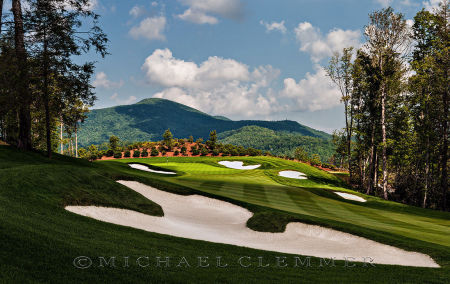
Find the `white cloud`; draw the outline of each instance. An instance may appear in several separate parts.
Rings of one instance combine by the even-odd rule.
[[[166,87],[173,87],[207,89],[212,88],[221,83],[233,81],[248,81],[250,76],[248,68],[246,65],[231,59],[225,59],[218,57],[210,57],[200,65],[193,62],[189,62],[174,58],[170,49],[157,49],[146,59],[142,69],[146,74],[147,79],[151,82]]]
[[[423,4],[426,10],[432,12],[437,9],[439,8],[439,4],[443,1],[441,0],[427,0],[429,1],[424,1]]]
[[[131,104],[136,102],[137,100],[138,99],[134,96],[130,96],[126,99],[124,100],[120,99],[118,93],[115,93],[109,98],[114,101],[118,104]]]
[[[312,26],[312,24],[308,22],[304,22],[299,24],[295,30],[296,37],[300,44],[300,50],[309,53],[313,62],[318,62],[323,59],[332,56],[334,52],[339,52],[344,48],[349,46],[358,47],[361,45],[360,38],[361,40],[361,32],[358,30],[351,30],[333,29],[325,36],[323,36],[319,28]]]
[[[410,0],[402,0],[400,3],[401,5],[410,7],[414,6],[418,6],[418,4],[414,2],[413,2]]]
[[[289,110],[294,111],[315,111],[329,109],[334,107],[340,104],[340,92],[327,75],[325,69],[317,65],[315,65],[315,74],[307,73],[304,79],[301,80],[297,83],[293,78],[286,78],[284,81],[284,87],[280,95],[289,99],[293,102],[289,105]]]
[[[242,17],[243,11],[243,6],[240,0],[178,0],[184,5],[189,7],[185,10],[183,14],[177,15],[177,17],[183,20],[192,22],[198,24],[214,24],[218,23],[218,19],[214,15],[232,19],[238,19]]]
[[[216,17],[210,16],[201,11],[195,10],[188,8],[183,14],[177,15],[177,17],[183,20],[192,22],[198,24],[214,24],[218,23],[218,19]]]
[[[265,26],[267,32],[276,31],[278,31],[284,34],[288,31],[287,30],[284,24],[285,24],[285,21],[278,22],[274,22],[268,23],[261,20],[260,23],[261,25]]]
[[[93,82],[93,86],[97,88],[102,88],[109,89],[118,88],[122,87],[124,83],[122,79],[118,82],[114,82],[109,80],[105,72],[100,72],[96,74],[96,77],[94,81]]]
[[[151,4],[151,6],[155,7],[159,4],[155,1],[153,1]]]
[[[194,62],[182,60],[174,57],[169,49],[157,49],[146,59],[142,67],[149,83],[163,87],[164,88],[153,97],[172,100],[195,108],[210,114],[230,116],[237,119],[254,118],[268,118],[272,115],[283,112],[314,111],[330,109],[340,104],[340,92],[327,76],[325,70],[316,64],[314,73],[307,73],[304,79],[297,81],[291,78],[285,78],[282,90],[274,90],[274,87],[281,71],[269,65],[265,66],[260,66],[251,70],[247,65],[232,59],[226,59],[214,56],[198,64]]]
[[[136,6],[133,6],[129,12],[129,13],[133,18],[137,18],[145,14],[146,13],[146,9],[142,6],[134,5]]]
[[[166,49],[157,49],[146,60],[142,67],[149,82],[166,88],[153,96],[173,100],[215,115],[231,115],[242,118],[266,115],[275,111],[278,106],[276,99],[270,91],[271,82],[278,77],[280,71],[270,66],[261,66],[250,71],[247,65],[231,59],[225,59],[214,56],[199,64],[174,58],[170,50]]]
[[[391,5],[392,1],[393,0],[376,0],[374,1],[378,3],[383,7],[387,7]]]
[[[145,38],[151,40],[165,40],[164,32],[166,24],[166,18],[163,16],[158,16],[156,17],[149,17],[142,20],[138,26],[135,26],[130,29],[129,33],[134,39]]]
[[[86,10],[87,10],[91,11],[96,9],[100,7],[100,5],[99,0],[89,0],[87,3],[87,5],[83,7],[85,11]],[[73,6],[68,2],[70,1],[65,1],[61,3],[58,4],[63,5],[58,7],[63,7],[67,10],[72,10],[73,8]],[[24,4],[28,2],[26,2],[25,0]],[[29,4],[25,4],[27,5]]]

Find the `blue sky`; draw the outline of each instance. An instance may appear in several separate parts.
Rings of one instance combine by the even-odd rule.
[[[350,45],[358,47],[364,42],[362,30],[368,21],[368,14],[389,4],[410,19],[424,6],[436,5],[438,1],[392,0],[188,0],[149,1],[92,0],[95,11],[101,15],[101,26],[110,38],[109,49],[110,55],[103,59],[92,54],[81,59],[98,60],[94,81],[98,100],[93,108],[100,108],[133,103],[145,98],[156,97],[174,100],[191,106],[213,115],[223,115],[233,119],[265,119],[269,120],[290,119],[327,132],[343,127],[344,119],[339,93],[326,76],[323,70],[333,52]]]

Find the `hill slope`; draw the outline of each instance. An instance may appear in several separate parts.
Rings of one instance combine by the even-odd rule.
[[[228,120],[222,117],[215,117],[178,103],[168,100],[151,98],[143,100],[136,104],[94,110],[88,114],[88,117],[81,129],[79,133],[79,143],[83,146],[91,144],[100,144],[107,141],[111,135],[117,135],[121,140],[130,141],[161,140],[163,131],[170,128],[175,138],[188,138],[191,134],[195,138],[208,138],[210,130],[215,130],[219,133],[231,130],[235,130],[245,126],[254,125],[277,131],[281,131],[294,132],[306,136],[323,138],[327,139],[331,137],[329,134],[309,128],[294,121],[254,121],[248,120],[236,121]]]
[[[246,126],[236,130],[232,130],[221,133],[218,136],[219,142],[226,144],[231,144],[246,147],[251,147],[265,151],[269,151],[275,155],[284,155],[293,156],[294,152],[297,147],[302,146],[310,155],[317,154],[320,156],[322,161],[326,161],[334,154],[334,146],[330,140],[314,137],[306,136],[296,133],[281,131],[275,131],[270,129],[257,126]]]

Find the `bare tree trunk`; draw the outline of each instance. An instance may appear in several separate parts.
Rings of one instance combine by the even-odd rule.
[[[425,174],[425,183],[424,196],[422,206],[424,208],[426,208],[427,196],[428,192],[429,174],[429,136],[427,139],[426,151],[426,155]]]
[[[441,180],[442,202],[442,208],[445,212],[447,206],[447,202],[448,180],[448,171],[447,167],[448,161],[448,120],[449,116],[448,93],[448,89],[446,88],[443,93],[443,106],[444,108],[442,126],[442,137],[441,160]],[[448,77],[447,67],[445,73],[445,78],[449,78]]]
[[[43,73],[44,77],[43,95],[44,99],[45,114],[46,136],[47,155],[49,159],[50,158],[52,157],[51,137],[50,116],[49,97],[48,76],[49,70],[49,65],[47,53],[47,41],[45,31],[44,32],[44,51],[43,49],[44,55],[44,61],[43,65],[44,71]]]
[[[19,116],[19,131],[18,148],[24,150],[31,150],[32,146],[31,141],[31,113],[30,109],[31,101],[31,96],[29,88],[29,77],[27,65],[27,56],[24,41],[24,31],[22,13],[21,4],[20,0],[12,0],[12,11],[14,16],[15,32],[15,47],[16,55],[20,67],[19,70],[19,74],[20,82],[18,87],[20,99]]]
[[[371,142],[369,164],[370,165],[369,170],[370,170],[369,177],[369,182],[366,193],[367,194],[369,195],[373,191],[375,182],[374,179],[375,179],[376,165],[376,155],[375,134],[375,125],[372,121],[371,138]]]
[[[1,34],[2,24],[2,17],[3,13],[2,15],[3,9],[3,0],[0,0],[0,32]]]
[[[62,119],[61,117],[60,128],[60,154],[63,154],[63,124]]]
[[[78,158],[78,140],[77,131],[78,125],[76,125],[75,128],[75,157]]]
[[[386,94],[384,86],[382,87],[381,102],[381,117],[382,139],[382,154],[383,186],[383,195],[384,199],[388,200],[387,189],[387,160],[386,147],[387,149],[386,140],[386,133],[385,112],[385,106]]]

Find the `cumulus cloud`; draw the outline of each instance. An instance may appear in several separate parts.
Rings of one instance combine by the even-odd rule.
[[[358,30],[352,30],[332,29],[327,35],[323,36],[319,28],[315,27],[310,22],[302,22],[295,29],[296,38],[300,44],[300,50],[309,53],[313,62],[318,62],[323,59],[332,56],[334,52],[339,52],[344,48],[349,46],[358,47],[361,45],[361,32]]]
[[[133,6],[129,12],[129,13],[133,18],[137,18],[145,14],[146,12],[146,11],[145,7],[136,5],[134,6]]]
[[[174,58],[170,49],[157,49],[146,59],[142,69],[146,74],[147,79],[151,82],[162,86],[169,87],[194,88],[199,89],[207,89],[212,88],[218,84],[233,81],[245,81],[249,80],[250,74],[246,65],[231,59],[225,59],[215,56],[210,58],[199,65],[195,63]]]
[[[279,76],[279,70],[270,66],[261,66],[252,70],[246,65],[237,61],[213,56],[199,64],[175,58],[169,49],[156,49],[145,61],[142,68],[149,82],[164,87],[162,91],[154,95],[154,97],[173,100],[201,110],[208,113],[219,115],[232,115],[244,118],[265,115],[269,114],[277,110],[278,105],[275,98],[270,90],[271,83]]]
[[[238,19],[242,17],[243,11],[243,6],[240,0],[179,0],[179,2],[189,8],[182,14],[176,16],[183,20],[192,22],[198,24],[214,24],[218,23],[218,18],[215,16],[219,16],[232,19]]]
[[[315,74],[307,73],[304,79],[301,79],[298,83],[292,78],[286,78],[284,81],[284,87],[281,92],[281,96],[289,99],[293,102],[289,105],[289,110],[294,111],[315,111],[329,109],[334,107],[340,104],[340,92],[327,75],[325,69],[317,65],[315,65]]]
[[[172,100],[214,115],[224,115],[236,118],[266,118],[276,113],[285,112],[327,110],[340,104],[340,92],[327,76],[325,70],[318,65],[315,66],[315,72],[306,74],[305,78],[298,81],[292,78],[284,79],[282,89],[275,88],[281,71],[269,65],[256,67],[252,69],[245,64],[232,59],[226,59],[213,56],[200,63],[193,62],[175,58],[169,49],[157,49],[146,59],[142,67],[148,82],[153,85],[162,87],[161,91],[157,93],[152,97]]]
[[[267,32],[276,31],[278,31],[284,34],[288,31],[287,30],[285,26],[285,21],[278,22],[274,22],[268,23],[261,20],[260,23],[261,25],[265,26]]]
[[[109,89],[118,88],[122,87],[124,83],[122,79],[118,82],[114,82],[109,80],[105,72],[100,72],[96,74],[96,77],[94,81],[93,82],[93,86],[97,88],[102,88]]]
[[[151,40],[165,40],[164,32],[166,25],[166,20],[165,16],[157,16],[155,17],[149,17],[142,20],[139,25],[132,27],[129,32],[130,36],[135,39],[144,38]]]
[[[196,10],[189,8],[184,13],[177,16],[179,18],[183,20],[192,22],[198,24],[214,24],[218,23],[218,19],[216,17],[210,16],[201,11]]]
[[[137,100],[138,99],[134,96],[130,96],[126,99],[124,100],[119,98],[119,97],[118,93],[115,93],[109,98],[114,101],[118,104],[131,104],[136,102]]]

